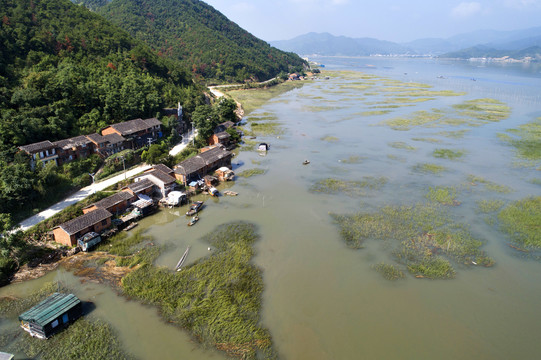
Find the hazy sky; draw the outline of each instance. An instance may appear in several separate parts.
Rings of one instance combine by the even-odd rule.
[[[360,0],[202,0],[214,7],[240,26],[265,41],[286,40],[310,32],[328,32],[337,36],[342,35],[352,37],[371,37],[379,39],[401,42],[430,37],[448,37],[458,34],[475,30],[513,30],[541,26],[541,0],[489,0],[467,1],[443,0],[374,0],[370,1]]]

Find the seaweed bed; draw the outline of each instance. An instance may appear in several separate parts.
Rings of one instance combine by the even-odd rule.
[[[499,212],[498,217],[502,231],[508,234],[513,242],[527,249],[530,248],[541,249],[541,196],[531,197],[516,201],[512,203]]]
[[[516,151],[518,157],[535,162],[539,162],[541,159],[541,116],[531,122],[526,124],[521,125],[517,128],[508,130],[506,134],[500,134],[500,138],[509,144],[515,147]]]
[[[470,233],[466,225],[454,222],[452,217],[444,206],[437,204],[419,204],[412,206],[387,206],[374,213],[361,213],[350,215],[344,215],[332,214],[334,221],[339,225],[341,236],[349,247],[355,249],[363,248],[365,241],[374,240],[388,242],[394,258],[397,263],[405,266],[410,273],[419,278],[444,279],[453,278],[457,272],[451,262],[469,266],[474,265],[493,266],[493,260],[480,249],[484,242],[474,238]],[[393,273],[386,267],[378,270]]]
[[[333,194],[341,192],[351,195],[366,195],[365,189],[374,190],[378,190],[387,183],[388,179],[384,177],[370,177],[363,177],[361,181],[348,181],[331,178],[322,179],[311,186],[310,191],[320,193]]]
[[[263,356],[267,358],[275,357],[269,332],[259,325],[263,282],[261,270],[252,264],[251,260],[254,255],[253,245],[258,238],[254,225],[241,222],[223,225],[202,240],[210,244],[214,250],[209,257],[201,259],[177,272],[173,273],[167,269],[144,264],[123,278],[122,287],[125,293],[146,303],[156,305],[161,309],[162,316],[169,321],[187,330],[200,342],[226,352],[228,355],[245,359]]]

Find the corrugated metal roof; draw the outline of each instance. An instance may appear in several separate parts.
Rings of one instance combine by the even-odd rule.
[[[19,320],[23,321],[32,322],[43,327],[56,319],[77,305],[82,302],[74,295],[70,294],[55,293],[19,316]]]

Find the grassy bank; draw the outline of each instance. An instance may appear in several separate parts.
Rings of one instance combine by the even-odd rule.
[[[238,102],[241,103],[246,115],[248,115],[273,98],[292,90],[303,86],[304,82],[302,81],[288,81],[277,85],[266,88],[242,90],[229,90],[231,91],[223,90],[229,95]]]

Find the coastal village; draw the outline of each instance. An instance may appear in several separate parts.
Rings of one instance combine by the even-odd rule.
[[[228,129],[236,129],[237,124],[231,121],[227,121],[216,126],[208,141],[208,145],[200,149],[197,154],[177,164],[172,168],[162,164],[157,164],[130,179],[130,183],[111,195],[87,206],[82,209],[83,214],[50,229],[49,238],[54,246],[72,249],[64,254],[70,256],[80,251],[87,252],[104,240],[120,231],[127,231],[137,226],[137,220],[154,213],[158,207],[171,207],[189,205],[186,216],[193,216],[187,225],[191,226],[197,223],[199,210],[203,208],[203,201],[195,201],[190,206],[189,199],[196,194],[203,193],[213,196],[221,196],[216,187],[219,183],[234,180],[235,174],[231,168],[231,161],[234,155],[232,151],[236,144],[231,141]],[[52,162],[58,166],[96,154],[104,159],[126,149],[138,149],[158,140],[162,136],[161,122],[155,118],[131,120],[106,126],[100,133],[88,134],[53,142],[43,141],[19,147],[20,151],[30,157],[32,168],[40,161],[45,164]],[[41,339],[47,339],[68,326],[83,315],[82,302],[73,294],[55,292],[19,316],[21,328],[32,336]],[[188,129],[182,122],[182,108],[179,103],[177,117],[179,131]],[[189,247],[180,260],[175,269],[179,271],[188,254]],[[268,151],[268,144],[262,143],[257,147],[257,151]],[[237,196],[238,192],[224,191],[224,195]],[[297,74],[292,74],[289,80],[302,80]],[[236,130],[241,136],[243,131]]]
[[[131,229],[136,224],[135,220],[152,212],[158,205],[167,206],[177,206],[186,203],[191,195],[204,191],[214,196],[218,195],[215,186],[221,181],[233,180],[234,174],[230,166],[232,157],[230,137],[226,130],[235,126],[234,122],[228,121],[217,126],[213,134],[208,140],[209,146],[200,149],[200,153],[177,164],[172,169],[162,163],[156,165],[133,178],[133,182],[123,188],[118,192],[84,208],[83,215],[59,225],[52,230],[53,239],[56,243],[70,247],[77,246],[86,251],[90,248],[89,244],[95,245],[101,241],[101,237],[113,234],[116,230]],[[59,166],[71,161],[84,158],[94,153],[107,157],[125,149],[137,149],[161,138],[161,122],[155,118],[149,119],[136,119],[111,125],[101,130],[101,134],[95,133],[54,142],[46,141],[19,147],[30,156],[32,162],[53,162]],[[181,187],[185,192],[175,191]]]

